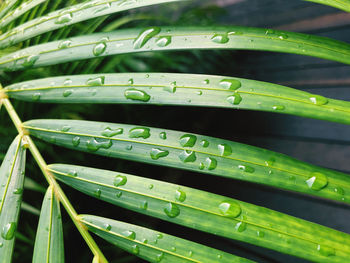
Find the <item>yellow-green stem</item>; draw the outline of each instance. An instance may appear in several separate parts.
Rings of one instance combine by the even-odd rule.
[[[16,112],[8,98],[4,96],[0,98],[0,104],[3,103],[6,109],[16,128],[20,134],[23,134],[29,149],[49,184],[53,187],[55,195],[56,195],[58,200],[61,202],[82,236],[93,253],[94,254],[94,258],[98,258],[100,263],[104,263],[108,262],[99,248],[89,233],[87,229],[80,220],[77,213],[67,197],[57,182],[54,177],[47,169],[47,165],[32,139],[28,136],[23,128],[22,122]],[[1,85],[0,87],[0,93],[1,91]]]

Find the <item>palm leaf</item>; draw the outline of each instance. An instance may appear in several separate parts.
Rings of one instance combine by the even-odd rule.
[[[178,224],[221,236],[254,244],[296,256],[320,262],[342,262],[348,255],[350,251],[350,235],[264,208],[226,197],[182,186],[131,175],[103,170],[71,165],[54,164],[47,167],[59,180],[80,191],[116,205]]]
[[[1,234],[0,237],[0,263],[7,263],[11,261],[15,239],[15,236],[20,209],[23,190],[25,163],[25,151],[21,136],[17,136],[9,148],[7,153],[0,168],[0,230]]]
[[[203,106],[250,109],[292,114],[307,117],[350,124],[350,102],[335,100],[274,84],[246,79],[219,76],[184,74],[158,73],[127,73],[125,74],[102,74],[67,76],[55,77],[28,81],[14,84],[5,88],[7,95],[12,98],[21,100],[60,103],[137,103]],[[93,79],[97,80],[103,76],[100,82],[90,84]]]
[[[16,19],[20,17],[25,13],[30,10],[36,7],[40,4],[49,0],[28,0],[30,1],[23,2],[20,6],[13,10],[9,12],[7,12],[5,16],[0,19],[0,28],[2,28],[4,27]]]
[[[348,175],[302,162],[282,154],[255,147],[216,138],[205,136],[169,130],[129,125],[73,120],[33,120],[24,123],[24,127],[31,135],[53,143],[73,149],[114,157],[190,170],[263,184],[350,203],[350,183]]]
[[[59,203],[54,194],[52,187],[49,187],[45,195],[41,210],[37,233],[35,243],[33,259],[33,263],[52,262],[64,262],[64,257],[63,234],[61,216]]]
[[[20,1],[18,0],[5,0],[4,3],[1,4],[0,9],[0,18],[1,18],[6,14],[7,14],[8,11],[11,10],[12,7],[18,2]]]
[[[283,31],[258,28],[231,26],[227,27],[208,28],[204,27],[183,28],[175,27],[152,27],[144,29],[130,29],[120,30],[112,32],[100,33],[76,37],[60,41],[55,41],[26,48],[0,58],[0,69],[7,70],[13,70],[57,64],[71,61],[98,57],[117,54],[121,54],[146,51],[158,51],[194,49],[240,49],[261,50],[299,54],[317,57],[341,62],[346,64],[350,64],[350,45],[346,43],[323,37]]]
[[[229,254],[219,250],[163,233],[146,228],[126,223],[92,215],[80,215],[80,220],[93,232],[109,242],[133,254],[150,262],[208,262],[214,262],[218,260],[221,262],[252,262],[252,261]]]
[[[318,3],[325,5],[331,6],[345,11],[348,12],[350,12],[350,0],[304,0],[306,1]]]
[[[101,1],[91,0],[73,6],[69,6],[63,9],[54,11],[43,17],[39,17],[28,22],[24,23],[1,35],[0,36],[0,49],[20,42],[50,31],[90,19],[115,13],[141,7],[165,3],[184,1],[185,0],[109,0],[103,0]]]

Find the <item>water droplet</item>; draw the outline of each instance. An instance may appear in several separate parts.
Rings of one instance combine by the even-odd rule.
[[[105,224],[104,227],[107,231],[110,231],[112,228],[113,227],[109,224]]]
[[[140,32],[140,33],[134,41],[133,44],[134,49],[139,49],[143,47],[151,38],[155,36],[160,32],[160,28],[156,27],[150,27],[152,28],[147,28]]]
[[[91,86],[101,86],[103,85],[105,81],[105,77],[103,76],[99,76],[101,77],[91,78],[86,81],[86,85]]]
[[[69,171],[68,174],[69,175],[73,177],[77,177],[78,175],[77,171],[73,170],[71,171]]]
[[[273,157],[269,158],[269,159],[265,161],[265,165],[267,166],[271,166],[275,163],[275,159],[276,158]]]
[[[200,143],[201,146],[205,148],[209,146],[209,141],[205,140],[202,140]]]
[[[272,29],[266,29],[265,34],[266,35],[273,34],[276,32]]]
[[[23,188],[15,188],[13,192],[13,194],[22,194],[23,192]]]
[[[193,251],[189,251],[188,253],[189,257],[192,257],[193,255]]]
[[[241,208],[239,204],[235,202],[231,201],[224,201],[219,205],[219,209],[222,215],[223,215],[226,217],[235,218],[241,214]]]
[[[147,210],[148,206],[148,202],[146,201],[142,201],[140,205],[140,208],[144,210]]]
[[[39,58],[39,55],[31,55],[27,57],[23,63],[23,67],[29,68],[27,67],[32,67]]]
[[[318,244],[317,246],[317,250],[321,255],[326,256],[331,256],[335,255],[335,249],[333,248]]]
[[[167,137],[166,132],[161,132],[159,135],[160,138],[164,140],[168,138]]]
[[[77,147],[80,143],[80,137],[77,136],[73,138],[72,141],[73,146]]]
[[[168,202],[164,208],[164,211],[167,216],[171,218],[175,218],[176,217],[180,214],[180,210],[178,206],[175,204],[170,202],[169,204]]]
[[[218,147],[219,152],[221,156],[228,156],[232,154],[232,149],[230,145],[226,144],[219,144]]]
[[[318,95],[311,95],[313,96],[309,97],[309,99],[313,104],[317,105],[321,106],[319,105],[324,105],[328,103],[328,99],[322,96]]]
[[[337,188],[334,188],[334,192],[335,192],[341,195],[344,195],[344,191],[343,188],[339,187],[335,187]]]
[[[129,137],[132,138],[141,138],[146,139],[150,137],[150,129],[145,127],[137,127],[130,129],[129,133]]]
[[[67,97],[71,95],[73,92],[73,90],[71,89],[67,89],[69,90],[65,90],[63,93],[63,97]]]
[[[108,137],[112,137],[116,135],[122,134],[123,133],[123,129],[122,128],[112,129],[110,127],[106,127],[101,133],[102,136]]]
[[[220,81],[219,85],[223,88],[229,90],[234,90],[232,91],[239,89],[241,86],[241,82],[239,80],[233,79],[224,79]]]
[[[133,85],[134,83],[134,81],[131,77],[128,81],[128,84]]]
[[[70,40],[65,40],[61,42],[60,42],[58,46],[58,49],[64,49],[69,47],[72,43],[72,41]]]
[[[288,38],[288,35],[284,33],[279,33],[279,34],[278,38],[282,40],[284,40]]]
[[[130,151],[131,149],[132,151],[133,146],[130,144],[126,146],[125,149]]]
[[[175,193],[175,199],[181,202],[184,202],[186,198],[186,194],[183,190],[177,189]]]
[[[169,151],[160,149],[158,148],[152,148],[151,153],[150,151],[150,155],[153,160],[157,160],[162,157],[166,157],[169,153]]]
[[[275,105],[271,108],[274,110],[283,110],[286,108],[282,105]]]
[[[101,42],[97,44],[96,44],[93,49],[93,53],[95,56],[99,56],[104,53],[107,47],[106,43],[105,42]]]
[[[164,253],[163,252],[159,254],[156,256],[156,262],[161,262],[164,257]]]
[[[203,84],[209,84],[210,82],[210,80],[209,79],[205,79],[203,82]]]
[[[180,140],[180,144],[184,147],[193,147],[195,145],[197,138],[195,135],[187,134],[183,134],[185,135],[181,136]]]
[[[144,91],[132,88],[125,90],[124,95],[126,99],[128,99],[140,101],[147,102],[149,101],[151,97]]]
[[[226,33],[224,34],[214,34],[211,39],[212,41],[216,43],[223,44],[227,43],[229,40],[228,34]]]
[[[99,189],[97,189],[94,191],[94,195],[96,198],[100,198],[101,194],[101,190]]]
[[[117,191],[116,193],[116,197],[119,198],[122,196],[122,192],[121,191]]]
[[[217,164],[217,160],[211,157],[207,157],[204,162],[205,167],[209,170],[212,170],[216,168]]]
[[[14,237],[17,227],[17,226],[16,222],[9,222],[11,223],[7,223],[3,228],[1,234],[2,238],[4,238],[6,240],[10,240]]]
[[[113,181],[114,186],[118,187],[121,186],[125,185],[127,182],[127,177],[122,175],[117,175],[114,179],[114,183]]]
[[[152,184],[151,183],[148,187],[149,189],[153,189],[154,185]]]
[[[100,149],[101,148],[108,149],[113,145],[112,140],[97,141],[97,139],[96,138],[92,138],[87,141],[87,149],[92,152],[94,152]]]
[[[136,238],[136,233],[134,231],[126,230],[127,231],[123,231],[121,234],[126,237],[133,240]]]
[[[239,222],[235,225],[235,229],[239,232],[243,232],[246,228],[246,223],[241,221]]]
[[[72,19],[73,18],[71,13],[67,13],[65,14],[64,14],[60,16],[59,16],[55,22],[55,24],[61,24],[70,22]]]
[[[252,173],[256,170],[253,168],[253,167],[245,165],[238,165],[238,168],[243,171],[245,172]]]
[[[61,128],[62,133],[63,132],[68,132],[71,128],[71,126],[65,125]]]
[[[322,188],[326,187],[328,183],[328,179],[327,178],[324,174],[317,172],[313,172],[309,178],[310,179],[306,180],[306,183],[308,186],[310,188],[317,191],[322,189]]]
[[[226,98],[227,102],[229,102],[231,104],[236,105],[240,104],[240,103],[242,100],[242,98],[239,93],[235,93],[234,95],[229,96]]]
[[[161,36],[163,37],[159,37],[156,41],[156,45],[160,47],[164,47],[169,45],[171,42],[171,36]]]
[[[132,245],[132,253],[135,254],[139,254],[139,246],[137,245]]]
[[[0,243],[0,248],[4,247],[3,246],[3,243],[1,241]]]
[[[174,247],[171,247],[171,250],[175,252],[176,251],[176,247],[172,246]]]
[[[220,254],[218,254],[217,257],[218,259],[222,259],[222,255]]]
[[[262,231],[258,230],[256,233],[258,237],[264,237],[265,235],[266,234]]]
[[[157,235],[157,239],[162,239],[163,238],[163,234],[159,233]]]
[[[181,153],[180,152],[179,159],[182,161],[186,163],[187,162],[193,162],[197,159],[196,158],[195,152],[188,150],[186,150]]]
[[[205,167],[204,163],[200,162],[199,167],[200,170],[203,170]]]
[[[67,86],[72,84],[72,80],[70,79],[66,79],[63,83],[64,86]]]
[[[32,99],[33,101],[37,101],[40,100],[41,94],[42,93],[37,93],[39,92],[35,93],[32,95]]]
[[[176,81],[172,82],[171,82],[169,86],[164,86],[163,88],[164,90],[169,92],[171,93],[175,93],[176,91],[177,85]]]

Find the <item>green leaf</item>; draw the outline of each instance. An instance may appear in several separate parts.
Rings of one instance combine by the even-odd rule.
[[[35,243],[33,258],[33,263],[52,262],[64,262],[64,256],[63,233],[61,216],[59,203],[54,194],[52,187],[49,187],[45,195],[41,210],[37,233]]]
[[[215,249],[193,242],[163,233],[146,228],[118,221],[91,215],[80,215],[80,220],[93,232],[109,242],[133,254],[150,262],[192,262],[250,262],[252,261],[229,254],[219,250]]]
[[[46,192],[46,189],[40,184],[35,181],[29,177],[26,177],[24,183],[24,188],[30,190],[39,192],[44,193]]]
[[[350,45],[346,43],[323,37],[268,29],[230,26],[226,27],[209,28],[205,27],[188,27],[184,28],[176,27],[153,27],[142,29],[128,29],[105,33],[97,33],[64,40],[51,42],[26,48],[0,58],[0,69],[7,70],[16,70],[20,69],[58,64],[65,62],[117,54],[122,54],[134,52],[153,51],[183,50],[188,49],[237,49],[260,50],[291,53],[313,56],[345,63],[350,65]]]
[[[5,0],[4,3],[1,3],[0,10],[0,18],[1,18],[6,14],[7,14],[8,11],[11,10],[12,7],[18,2],[20,1],[18,0]]]
[[[348,12],[350,12],[350,0],[304,0],[306,1],[318,3],[325,5],[331,6],[345,11]]]
[[[22,202],[21,205],[21,209],[30,213],[34,215],[40,216],[38,215],[40,215],[40,210],[39,210],[31,205],[25,202]]]
[[[16,232],[21,204],[23,190],[25,163],[25,149],[21,136],[17,136],[9,148],[0,168],[0,263],[6,263],[11,262]]]
[[[51,31],[86,20],[111,14],[136,8],[165,3],[184,1],[186,0],[137,0],[139,1],[131,0],[103,0],[101,1],[91,0],[73,6],[69,6],[63,9],[54,11],[42,17],[39,17],[22,24],[5,33],[0,36],[0,49],[20,42],[50,31]]]
[[[52,143],[73,149],[113,157],[184,169],[258,183],[340,201],[350,203],[350,180],[348,175],[302,162],[282,154],[251,146],[216,138],[194,134],[162,129],[129,125],[75,120],[57,120],[32,120],[23,124],[31,135]]]
[[[344,262],[350,252],[350,235],[319,225],[264,208],[230,198],[191,188],[127,174],[72,165],[58,164],[49,165],[48,169],[61,181],[78,190],[103,200],[131,210],[178,224],[213,234],[249,243],[318,262]]]
[[[33,101],[61,103],[143,103],[154,104],[204,106],[249,109],[291,114],[307,117],[350,124],[350,102],[330,99],[321,96],[275,84],[245,79],[219,76],[186,74],[158,73],[125,73],[123,74],[99,74],[53,77],[28,81],[14,84],[5,88],[8,97],[29,101]],[[96,80],[96,83],[91,83],[91,80]],[[102,80],[97,82],[98,78]]]
[[[13,10],[9,12],[7,12],[5,16],[0,19],[0,28],[2,28],[4,27],[28,11],[42,3],[49,0],[30,0],[23,2],[20,6]]]

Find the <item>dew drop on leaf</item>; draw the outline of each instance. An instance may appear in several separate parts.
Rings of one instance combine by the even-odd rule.
[[[217,166],[217,160],[211,157],[207,157],[204,162],[204,166],[209,170],[214,170]]]
[[[35,101],[39,101],[41,96],[41,93],[37,93],[39,92],[35,93],[32,95],[32,100]]]
[[[212,41],[216,43],[223,44],[227,43],[229,40],[228,34],[226,33],[224,34],[214,34],[211,39]]]
[[[108,137],[112,137],[116,135],[122,134],[123,133],[123,129],[122,128],[112,129],[110,127],[106,127],[101,133],[102,136]]]
[[[2,229],[1,235],[5,240],[9,240],[13,239],[14,236],[16,231],[17,226],[16,222],[9,222],[11,223],[7,223]]]
[[[109,224],[105,224],[104,227],[107,231],[110,231],[112,228],[113,227]]]
[[[239,80],[233,79],[224,79],[220,81],[219,85],[223,88],[228,90],[232,90],[233,91],[239,89],[241,86],[241,82]]]
[[[64,14],[60,16],[56,19],[55,24],[62,24],[67,23],[71,21],[73,17],[71,13],[68,13]]]
[[[94,152],[100,149],[100,148],[109,149],[112,145],[113,144],[111,140],[97,141],[97,139],[96,138],[92,138],[87,141],[87,147],[88,151],[93,152]]]
[[[159,135],[160,138],[164,140],[168,138],[167,137],[166,132],[161,132]]]
[[[232,149],[230,145],[223,143],[224,144],[219,144],[218,147],[219,152],[221,156],[228,156],[232,154]]]
[[[179,141],[181,146],[186,147],[193,147],[195,144],[197,140],[197,137],[194,135],[188,134],[184,134],[184,135],[180,137],[180,141]]]
[[[155,36],[160,32],[160,28],[156,27],[150,27],[152,28],[147,28],[140,32],[139,34],[134,41],[133,44],[134,49],[139,49],[143,47],[151,38]]]
[[[169,45],[171,42],[171,36],[161,36],[163,37],[159,37],[156,41],[156,45],[160,47],[164,47]]]
[[[127,177],[122,175],[117,175],[114,179],[114,183],[113,181],[114,186],[118,187],[121,186],[125,185],[127,182]]]
[[[225,201],[221,203],[220,203],[219,207],[220,213],[226,217],[235,218],[241,214],[241,209],[240,205],[236,202],[230,201]]]
[[[163,88],[164,90],[169,92],[170,93],[175,93],[177,88],[177,84],[176,81],[174,81],[170,83],[169,86],[164,86]]]
[[[160,149],[158,148],[152,148],[151,153],[150,151],[150,155],[153,160],[157,160],[162,157],[166,157],[169,153],[169,151]]]
[[[180,153],[179,158],[181,161],[186,163],[187,162],[193,162],[197,159],[196,158],[195,152],[188,150],[184,150],[184,151]]]
[[[64,49],[69,47],[72,43],[72,41],[70,40],[64,40],[60,42],[58,46],[58,49]]]
[[[328,181],[327,177],[323,174],[319,172],[312,172],[308,180],[306,180],[306,183],[308,186],[310,188],[317,191],[322,189],[323,188],[327,186],[328,182]]]
[[[79,146],[80,142],[80,137],[79,136],[75,136],[72,140],[73,147],[74,146],[76,147]]]
[[[164,253],[163,252],[159,254],[156,256],[156,262],[161,262],[164,257]]]
[[[94,195],[96,198],[100,198],[101,194],[101,190],[99,189],[97,189],[94,191]]]
[[[73,90],[71,89],[67,89],[69,90],[65,90],[62,95],[64,96],[62,97],[67,97],[71,95],[73,92]]]
[[[252,167],[247,165],[238,165],[238,168],[243,171],[248,173],[252,173],[256,170]]]
[[[200,143],[201,146],[205,148],[207,148],[209,145],[209,141],[205,140],[202,140]]]
[[[326,256],[332,256],[336,254],[335,251],[335,249],[333,248],[318,244],[317,246],[317,250],[321,255]]]
[[[125,90],[124,95],[126,99],[136,100],[139,101],[148,102],[150,99],[151,98],[149,94],[148,94],[144,91],[132,88]]]
[[[180,213],[180,208],[175,204],[170,202],[165,205],[164,210],[165,213],[168,217],[173,218],[177,217]]]
[[[318,95],[311,95],[313,96],[309,97],[309,100],[314,104],[320,106],[320,105],[324,105],[328,103],[328,99],[322,96]]]
[[[136,234],[135,232],[130,230],[126,230],[125,232],[124,230],[121,234],[126,237],[133,240],[136,238]]]
[[[105,42],[101,42],[99,43],[98,43],[94,46],[93,51],[94,56],[98,56],[102,55],[105,51],[107,47],[107,46]]]
[[[239,232],[243,232],[246,228],[246,223],[241,221],[239,222],[235,225],[235,229]]]
[[[177,201],[184,202],[186,199],[186,194],[183,190],[177,189],[175,193],[175,198]]]
[[[280,110],[284,110],[286,108],[282,105],[275,105],[271,108],[274,110],[278,110],[276,111]]]
[[[150,129],[145,127],[137,127],[130,129],[129,133],[129,137],[132,138],[141,138],[146,139],[150,137]]]
[[[99,76],[101,77],[91,78],[86,81],[86,85],[91,86],[101,86],[103,85],[105,81],[105,77],[103,76]]]
[[[229,96],[226,98],[227,102],[229,102],[231,104],[235,105],[239,105],[241,103],[242,99],[242,98],[239,93],[235,93],[234,95]]]
[[[139,254],[139,246],[137,245],[132,245],[132,253],[135,254]]]

